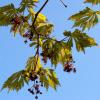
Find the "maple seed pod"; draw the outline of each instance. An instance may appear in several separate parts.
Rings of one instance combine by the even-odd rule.
[[[75,69],[74,67],[73,72],[76,73],[76,68]]]
[[[28,37],[28,34],[23,34],[23,37]]]
[[[47,63],[47,56],[43,56],[43,59],[42,59],[45,64]]]
[[[35,81],[38,77],[37,75],[34,75],[34,76]]]
[[[14,18],[13,19],[12,17],[11,22],[14,23]]]
[[[43,84],[40,86],[43,87]]]
[[[75,63],[75,61],[72,62]]]
[[[22,19],[24,23],[25,22],[27,21],[27,16],[25,17],[23,15]]]
[[[31,90],[30,93],[34,94],[33,90]]]
[[[24,41],[25,45],[28,41],[26,40]]]
[[[70,59],[72,59],[72,56],[70,56]]]
[[[29,37],[29,40],[32,41],[32,37]]]
[[[35,81],[38,77],[37,75],[32,76],[32,75],[31,73],[30,78],[31,81]]]
[[[17,18],[19,17],[15,18],[15,22],[16,24],[20,24],[20,22],[21,22],[19,18]]]
[[[13,23],[14,24],[20,24],[21,22],[20,18],[17,16],[11,20]]]
[[[34,96],[35,93],[32,91],[31,92]]]
[[[37,91],[39,89],[39,85],[36,85],[35,88]]]
[[[42,94],[42,92],[39,93]]]
[[[38,96],[35,96],[35,99],[38,99]]]
[[[64,71],[69,72],[73,71],[73,66],[72,62],[67,62],[64,66]]]
[[[66,70],[68,71],[66,72],[71,72],[73,70],[70,68]]]
[[[37,94],[41,93],[40,92],[39,89],[36,93]]]
[[[64,65],[64,71],[67,71],[70,67],[70,65],[68,63]]]
[[[30,80],[33,81],[35,80],[34,77],[30,76]]]
[[[43,52],[39,55],[44,56],[44,53]]]
[[[29,93],[31,90],[32,89],[28,89]]]

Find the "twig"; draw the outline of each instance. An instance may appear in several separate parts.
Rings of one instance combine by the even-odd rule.
[[[37,62],[38,62],[39,50],[39,36],[40,36],[37,31],[34,25],[37,18],[39,14],[43,9],[45,7],[49,0],[46,0],[40,9],[35,15],[35,17],[33,21],[32,26],[34,30],[37,35],[37,50],[35,56],[37,55],[37,59],[36,64],[34,67],[34,72],[36,70]],[[33,33],[31,33],[32,38],[33,37]]]
[[[69,38],[67,37],[66,37],[61,40],[60,41],[60,42],[65,41],[65,39]]]
[[[48,2],[50,0],[46,0],[45,2],[40,9],[35,15],[34,22],[33,20],[32,26],[34,26],[34,25],[39,13],[41,12]]]
[[[40,36],[46,39],[48,39],[58,42],[66,41],[64,40],[68,38],[69,37],[66,37],[60,40],[54,39],[52,37],[48,37],[41,34],[39,34]]]
[[[64,6],[65,7],[67,7],[67,5],[61,0],[60,0],[61,2]]]
[[[35,24],[37,18],[39,14],[43,9],[45,7],[49,0],[46,0],[45,2],[40,9],[35,15],[35,17],[33,21],[31,26],[29,25],[31,28],[32,26],[34,30],[37,35],[37,50],[34,57],[36,57],[37,55],[36,64],[34,67],[34,71],[35,71],[37,66],[39,55],[39,46],[40,48],[39,44],[39,40],[40,36],[41,36],[46,39],[50,39],[56,42],[59,42],[60,43],[66,39],[68,37],[66,37],[63,39],[59,41],[50,37],[48,37],[38,33],[36,29]],[[62,2],[64,1],[60,0],[63,4],[66,8],[67,6]],[[31,31],[31,37],[33,37],[33,33]]]
[[[34,25],[39,14],[43,9],[45,7],[49,0],[46,0],[42,6],[39,10],[35,15],[35,17],[32,23],[32,27],[33,27],[37,35],[38,33],[36,30],[36,29]],[[31,33],[32,38],[33,37],[33,33]]]
[[[35,17],[33,21],[32,25],[36,33],[37,35],[38,33],[36,30],[36,29],[34,25],[37,18],[39,14],[43,9],[45,7],[49,0],[46,0],[45,2],[40,9],[35,15]],[[31,34],[32,36],[34,35],[32,34]]]

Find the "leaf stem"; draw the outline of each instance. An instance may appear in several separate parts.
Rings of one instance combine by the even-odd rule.
[[[64,7],[67,7],[67,5],[61,0],[60,0]]]

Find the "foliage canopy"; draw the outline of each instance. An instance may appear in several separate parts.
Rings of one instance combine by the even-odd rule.
[[[17,34],[21,35],[22,38],[25,38],[25,43],[30,42],[29,46],[34,48],[36,50],[35,54],[28,59],[25,69],[22,70],[11,75],[4,83],[2,89],[8,88],[9,91],[15,90],[18,91],[25,85],[23,84],[29,84],[30,80],[31,81],[35,82],[31,89],[27,89],[33,94],[34,94],[33,90],[35,89],[36,94],[41,93],[39,90],[39,84],[48,90],[50,86],[51,87],[56,90],[60,83],[56,75],[56,73],[54,69],[46,67],[45,69],[43,65],[47,63],[49,59],[50,63],[51,61],[52,66],[56,68],[59,63],[63,65],[63,70],[67,72],[72,72],[70,71],[76,72],[76,69],[73,64],[74,62],[72,52],[74,44],[78,52],[84,52],[85,54],[85,49],[88,47],[97,46],[97,44],[94,39],[94,38],[89,36],[88,34],[83,31],[87,29],[89,29],[88,30],[96,25],[99,21],[100,15],[100,11],[95,11],[88,7],[87,7],[81,11],[73,15],[69,18],[70,21],[71,19],[74,23],[73,27],[77,28],[72,32],[67,30],[66,29],[63,33],[64,37],[62,40],[58,40],[50,35],[52,33],[54,29],[54,25],[52,24],[48,21],[46,16],[41,13],[41,12],[48,2],[49,0],[44,1],[44,3],[42,7],[41,7],[37,13],[35,10],[36,5],[40,2],[37,0],[21,0],[21,2],[18,8],[16,8],[11,2],[11,4],[0,7],[0,26],[10,26],[11,30],[10,31],[14,33],[14,37]],[[100,4],[100,0],[85,0],[84,3],[90,3],[94,5]],[[28,11],[27,15],[24,14],[25,11]],[[63,4],[64,4],[62,0],[60,0]],[[80,27],[80,31],[78,28],[76,27]],[[35,98],[38,99],[37,95]]]

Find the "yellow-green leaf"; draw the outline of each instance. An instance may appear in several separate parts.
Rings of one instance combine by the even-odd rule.
[[[72,15],[69,19],[73,21],[74,21],[74,23],[73,27],[80,27],[83,29],[81,30],[89,29],[94,26],[99,22],[99,19],[100,13],[97,12],[100,12],[100,11],[95,11],[87,7],[85,7],[87,8],[83,10],[76,14]]]
[[[93,5],[100,4],[100,0],[85,0],[85,3],[92,3]]]

